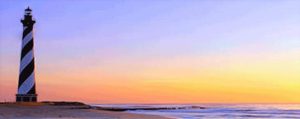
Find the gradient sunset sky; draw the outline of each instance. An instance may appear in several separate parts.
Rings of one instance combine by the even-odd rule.
[[[300,103],[300,1],[294,0],[170,0],[77,0],[45,0],[41,1],[27,0],[20,1],[0,0],[0,101],[14,101],[17,88],[19,63],[21,48],[22,26],[20,20],[23,16],[25,7],[30,6],[33,11],[33,16],[36,20],[34,35],[35,39],[36,76],[37,90],[40,101],[49,100],[81,101],[89,103]]]

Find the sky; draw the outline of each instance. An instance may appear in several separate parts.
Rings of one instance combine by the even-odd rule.
[[[80,101],[88,103],[218,103],[300,103],[300,6],[300,1],[294,0],[213,0],[144,0],[140,1],[132,0],[51,0],[36,1],[32,0],[20,1],[0,0],[0,101],[14,101],[17,88],[21,47],[22,27],[20,21],[24,14],[24,8],[31,6],[36,23],[34,27],[36,87],[39,101],[53,100]]]

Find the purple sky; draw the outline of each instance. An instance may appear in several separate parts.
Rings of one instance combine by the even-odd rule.
[[[69,69],[81,67],[93,67],[93,65],[105,64],[109,66],[124,61],[127,65],[134,64],[137,60],[154,59],[171,60],[178,57],[189,59],[196,57],[217,56],[227,54],[237,54],[237,57],[247,56],[248,54],[260,56],[264,54],[290,53],[300,48],[300,1],[294,0],[201,0],[144,0],[140,1],[134,0],[64,0],[46,0],[40,1],[32,0],[20,1],[0,0],[0,83],[4,83],[5,80],[15,81],[17,77],[12,75],[18,74],[18,70],[22,29],[21,19],[27,6],[31,7],[33,11],[33,17],[36,18],[35,31],[35,55],[38,60],[36,62],[40,72],[44,71],[53,72],[57,70],[55,67]]]

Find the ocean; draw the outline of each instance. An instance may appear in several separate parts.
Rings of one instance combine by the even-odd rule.
[[[300,119],[300,104],[175,104],[177,105],[171,104],[121,104],[123,105],[118,104],[112,105],[93,105],[95,106],[112,108],[125,109],[128,113],[145,114],[158,115],[166,117],[181,119]]]

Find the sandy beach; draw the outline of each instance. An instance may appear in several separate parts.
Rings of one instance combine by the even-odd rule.
[[[42,103],[10,103],[6,104],[0,104],[0,119],[46,119],[53,119],[57,118],[64,119],[168,119],[164,117],[151,115],[133,114],[125,112],[106,111],[102,110],[98,110],[90,108],[88,105],[57,105]]]

